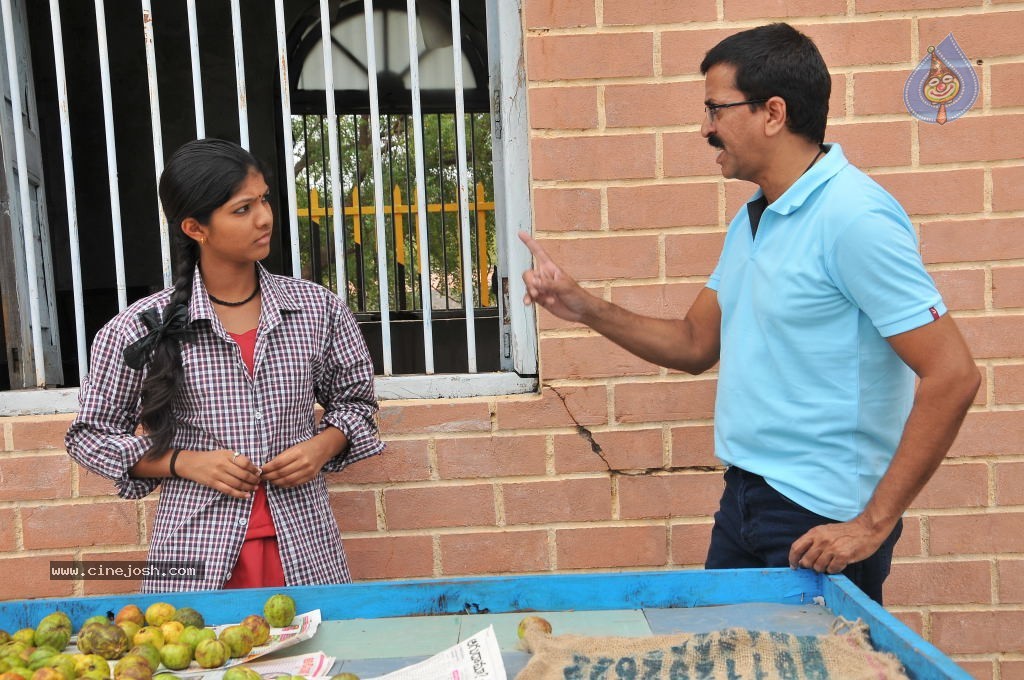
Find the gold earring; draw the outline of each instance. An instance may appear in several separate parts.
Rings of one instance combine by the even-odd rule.
[[[200,236],[198,240],[201,246],[205,246],[208,239],[204,236]]]

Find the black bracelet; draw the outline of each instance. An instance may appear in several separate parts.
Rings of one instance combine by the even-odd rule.
[[[175,463],[178,456],[183,449],[177,448],[172,453],[170,457],[169,466],[170,477],[175,478],[179,478],[179,476],[175,470]]]

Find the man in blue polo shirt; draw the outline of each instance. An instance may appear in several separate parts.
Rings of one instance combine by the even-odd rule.
[[[528,303],[537,302],[562,319],[585,323],[636,355],[661,365],[698,374],[720,363],[715,415],[716,455],[727,465],[725,490],[715,520],[706,564],[708,568],[793,566],[846,575],[879,603],[904,512],[944,458],[977,391],[981,376],[921,261],[913,226],[895,199],[847,161],[839,144],[823,144],[831,80],[814,42],[786,24],[774,24],[731,35],[709,51],[701,66],[707,100],[702,133],[717,150],[723,176],[753,182],[760,188],[730,224],[718,266],[682,321],[640,316],[585,292],[527,234],[520,235],[535,256],[535,268],[524,273]]]

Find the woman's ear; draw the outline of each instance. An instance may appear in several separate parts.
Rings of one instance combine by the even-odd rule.
[[[190,238],[201,244],[205,244],[208,229],[191,216],[182,221],[180,227],[184,234]]]

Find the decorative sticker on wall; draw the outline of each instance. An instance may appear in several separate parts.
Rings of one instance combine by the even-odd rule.
[[[950,32],[945,39],[936,46],[928,46],[928,52],[908,78],[904,88],[904,101],[909,112],[920,120],[941,125],[959,118],[973,106],[979,91],[979,86],[976,74],[968,59]]]

